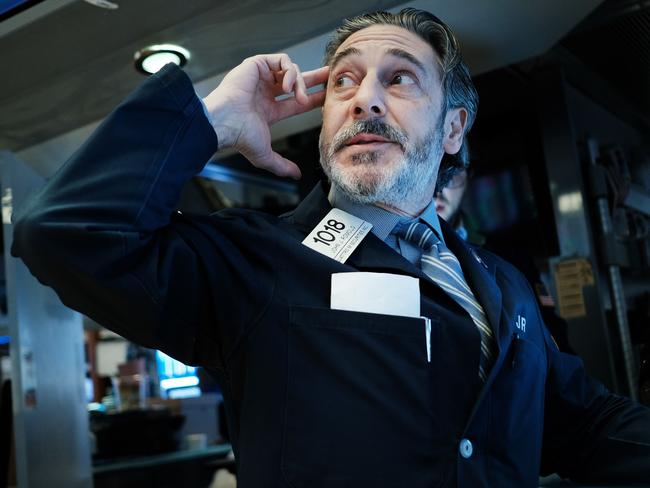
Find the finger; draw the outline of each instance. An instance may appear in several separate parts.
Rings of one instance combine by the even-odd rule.
[[[292,64],[291,68],[284,72],[281,85],[282,85],[282,89],[283,93],[290,93],[293,89],[295,84],[298,77],[298,71],[297,66]]]
[[[303,73],[298,65],[294,63],[295,70],[292,70],[291,74],[292,76],[291,80],[293,80],[293,73],[295,73],[296,77],[295,83],[293,88],[296,100],[300,103],[307,106],[304,110],[310,110],[315,107],[323,104],[322,99],[320,95],[314,99],[317,103],[310,103],[309,94],[308,89],[326,82],[328,77],[329,69],[328,65],[314,70],[308,71]],[[281,94],[287,93],[287,91],[283,89],[284,90]]]
[[[323,89],[313,93],[307,93],[307,99],[306,103],[299,103],[296,98],[288,98],[277,102],[275,117],[269,123],[274,123],[285,118],[303,113],[323,105],[326,94]]]
[[[298,102],[302,104],[308,103],[308,97],[306,85],[302,74],[297,64],[293,63],[296,71],[296,76],[297,76],[294,88],[295,97]]]
[[[268,87],[268,89],[274,98],[275,97],[283,97],[287,95],[287,92],[284,90],[282,82],[282,78],[280,78],[280,82],[275,83],[272,85]]]
[[[280,69],[283,73],[282,86],[284,93],[288,93],[292,91],[297,75],[296,67],[293,63],[290,58],[287,54],[281,54],[279,58]]]
[[[324,66],[314,70],[307,71],[302,73],[302,76],[307,87],[308,88],[320,84],[324,83],[327,81],[329,74],[329,66]]]
[[[280,53],[279,56],[280,70],[287,71],[293,68],[294,66],[292,61],[289,56],[285,53]]]
[[[258,66],[259,75],[262,80],[273,83],[279,83],[283,76],[283,73],[290,69],[293,65],[288,55],[284,53],[277,54],[272,54],[258,55],[248,58]]]
[[[258,63],[263,64],[267,67],[269,71],[283,71],[289,69],[292,65],[292,61],[286,53],[277,53],[275,54],[263,54],[252,56],[250,59]]]
[[[293,68],[285,73],[281,88],[274,88],[274,95],[277,96],[289,93],[293,90],[297,99],[301,103],[307,103],[308,88],[324,83],[328,78],[329,67],[324,67],[303,73],[297,64],[293,63]]]
[[[267,61],[261,56],[254,56],[251,60],[256,64],[258,71],[260,79],[266,83],[273,84],[277,83],[275,71],[271,69]]]
[[[279,54],[261,55],[254,56],[250,58],[258,64],[261,78],[266,81],[282,85],[280,93],[289,93],[292,89],[298,72],[300,72],[298,66],[293,64],[289,56],[283,52]],[[324,66],[319,68],[301,73],[306,87],[309,88],[318,84],[326,82],[329,74],[329,66]]]

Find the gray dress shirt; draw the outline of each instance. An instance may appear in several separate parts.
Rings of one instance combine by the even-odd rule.
[[[413,264],[419,267],[422,253],[422,249],[395,235],[393,231],[397,223],[409,222],[416,219],[395,214],[382,208],[371,205],[360,204],[352,201],[342,192],[332,185],[328,198],[331,205],[368,222],[373,226],[371,232]],[[444,243],[438,216],[435,209],[435,198],[429,204],[417,219],[426,223]]]

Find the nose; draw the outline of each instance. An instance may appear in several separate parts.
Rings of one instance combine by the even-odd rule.
[[[386,110],[383,90],[383,86],[377,78],[367,74],[362,81],[357,90],[354,97],[352,107],[352,116],[356,119],[376,118],[384,116]]]

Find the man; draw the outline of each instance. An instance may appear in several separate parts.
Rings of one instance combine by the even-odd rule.
[[[303,74],[286,55],[254,56],[231,71],[201,105],[188,78],[177,68],[163,69],[126,100],[24,211],[16,223],[13,252],[66,303],[130,339],[214,371],[222,383],[240,486],[346,487],[535,486],[541,468],[577,478],[650,480],[649,411],[611,394],[585,377],[581,362],[558,351],[546,333],[526,280],[504,262],[486,253],[471,251],[447,226],[440,227],[432,202],[441,154],[458,152],[476,111],[476,96],[451,30],[429,13],[407,10],[397,14],[375,13],[346,21],[328,46],[325,67]],[[268,124],[322,104],[323,122],[320,144],[322,163],[331,180],[331,189],[321,184],[289,215],[279,218],[254,212],[230,210],[210,217],[191,217],[172,212],[183,182],[199,171],[218,147],[235,147],[255,165],[281,175],[299,177],[299,167],[270,150]],[[371,288],[378,298],[361,303],[361,295]],[[309,93],[307,88],[326,82],[326,90]],[[421,293],[413,305],[413,278]],[[296,97],[277,101],[275,97],[292,92]],[[43,241],[48,243],[47,258],[40,252]],[[408,310],[391,315],[408,300]],[[439,279],[437,266],[446,271],[446,279]]]
[[[466,215],[461,211],[461,206],[468,184],[468,173],[466,168],[461,168],[446,185],[438,190],[435,196],[437,214],[453,227],[462,239],[476,245],[483,245],[485,241],[484,236],[474,232],[474,228],[465,226]]]
[[[510,245],[505,247],[496,245],[479,232],[476,223],[461,208],[462,203],[469,183],[468,176],[468,170],[464,168],[454,175],[450,181],[442,188],[438,188],[435,198],[437,214],[450,224],[461,238],[470,244],[476,246],[481,246],[503,258],[523,273],[534,291],[543,321],[561,351],[572,354],[576,354],[569,342],[567,325],[566,321],[555,313],[554,303],[541,278],[540,273],[529,253],[522,249],[518,249]]]

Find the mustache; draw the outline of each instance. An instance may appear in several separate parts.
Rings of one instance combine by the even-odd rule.
[[[346,141],[359,134],[370,134],[379,136],[398,144],[399,144],[403,151],[408,140],[407,136],[401,131],[378,119],[364,120],[357,120],[336,134],[331,144],[332,152],[337,152],[346,146]]]

